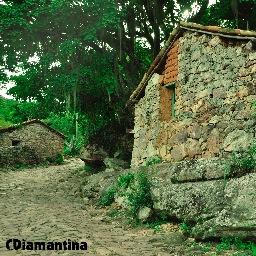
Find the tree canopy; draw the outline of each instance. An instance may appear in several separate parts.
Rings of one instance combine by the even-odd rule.
[[[65,112],[75,113],[80,112],[87,124],[87,137],[100,139],[107,132],[110,137],[115,137],[116,129],[122,133],[131,123],[128,112],[124,108],[126,100],[141,78],[152,60],[157,54],[172,30],[181,19],[208,25],[222,25],[233,27],[256,29],[256,0],[220,0],[211,6],[207,0],[128,0],[4,0],[0,5],[0,78],[3,83],[9,80],[15,81],[15,86],[8,91],[16,100],[30,102],[37,105],[28,116],[22,114],[22,120],[35,115],[45,119],[53,113],[58,114]],[[18,68],[23,69],[22,74],[8,78],[5,73],[6,70],[13,71]]]

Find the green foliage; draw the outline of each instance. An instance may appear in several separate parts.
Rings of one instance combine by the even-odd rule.
[[[137,214],[140,208],[145,207],[153,208],[152,207],[153,204],[150,191],[150,184],[147,177],[146,173],[142,171],[137,172],[139,173],[135,173],[134,182],[128,187],[130,188],[126,190],[126,192],[125,196],[127,197],[129,205],[129,209],[131,216],[136,219],[137,218]]]
[[[120,176],[119,177],[117,181],[117,185],[118,187],[123,189],[127,189],[130,184],[134,179],[134,174],[132,173],[128,173]]]
[[[179,225],[181,231],[186,235],[190,235],[191,233],[191,226],[187,223],[184,222]]]
[[[26,121],[29,119],[43,119],[50,113],[44,108],[45,107],[37,102],[16,101],[11,99],[7,99],[0,97],[0,119],[4,121],[8,124],[20,123],[21,122]]]
[[[111,186],[105,191],[104,191],[100,198],[98,202],[99,205],[103,206],[107,206],[111,205],[114,201],[115,195],[117,191],[116,186]]]
[[[154,230],[154,233],[161,232],[161,224],[159,223],[160,224],[153,223],[155,224],[150,223],[148,227]]]
[[[166,215],[157,215],[159,216],[154,216],[156,217],[150,220],[151,221],[144,223],[146,224],[142,225],[148,228],[153,229],[155,233],[160,232],[161,230],[161,225],[167,223],[168,223],[168,221]]]
[[[94,173],[94,170],[90,165],[86,164],[84,166],[84,170],[87,172],[85,173],[92,174]]]
[[[121,218],[123,215],[123,214],[119,209],[113,208],[114,209],[110,209],[106,214],[107,216],[112,218],[116,218],[120,216]]]
[[[35,166],[36,165],[31,165],[23,163],[18,163],[14,165],[14,169],[17,170],[30,168]]]
[[[42,119],[46,117],[49,113],[44,109],[42,105],[41,105],[37,102],[28,102],[24,101],[22,102],[17,102],[13,115],[13,120],[15,123],[19,123],[25,121],[26,121],[29,119]]]
[[[63,164],[64,162],[64,157],[62,153],[58,153],[55,158],[55,163],[58,164]]]
[[[15,101],[6,99],[0,96],[0,127],[6,127],[11,125],[12,123],[13,125],[13,117],[15,109],[16,103]]]
[[[114,202],[114,198],[115,194],[121,195],[127,199],[127,207],[126,211],[127,215],[131,217],[137,221],[137,216],[138,212],[141,207],[148,207],[152,208],[152,201],[150,191],[150,185],[146,173],[142,171],[135,173],[127,173],[120,175],[115,184],[108,188],[102,195],[98,203],[103,206],[109,205]]]
[[[75,139],[76,127],[75,129],[76,125],[75,122],[76,114],[74,114],[69,112],[65,112],[63,113],[57,114],[51,113],[47,119],[45,120],[47,124],[66,135],[66,141],[64,151],[65,154],[70,155],[74,155],[78,154],[81,148],[84,144],[84,131],[83,124],[79,121],[77,126],[78,130],[77,136]]]
[[[256,144],[254,143],[248,150],[242,153],[238,154],[239,153],[234,153],[229,161],[229,167],[226,174],[227,176],[231,176],[236,174],[239,173],[245,173],[250,171],[256,169]]]
[[[146,164],[144,165],[149,166],[154,165],[162,162],[162,159],[158,156],[154,156],[152,157],[147,159]]]
[[[11,122],[5,121],[5,120],[0,118],[0,128],[5,128],[10,126],[13,124]]]
[[[61,132],[67,136],[70,136],[75,133],[75,115],[69,112],[59,114],[51,113],[45,121],[47,124]]]
[[[225,237],[227,238],[222,238],[220,243],[216,246],[216,250],[217,252],[221,252],[227,250],[231,250],[229,249],[235,248],[239,250],[248,251],[249,254],[250,252],[250,255],[255,256],[256,254],[256,244],[252,242],[245,242],[240,239],[241,238],[235,237]]]

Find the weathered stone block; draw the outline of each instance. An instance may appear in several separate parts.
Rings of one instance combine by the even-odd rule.
[[[177,218],[186,222],[191,222],[196,224],[192,227],[192,235],[200,239],[215,237],[231,236],[256,239],[255,219],[256,207],[253,203],[256,199],[256,174],[252,173],[226,181],[222,178],[226,169],[225,162],[216,158],[208,160],[185,161],[175,165],[160,165],[147,171],[152,185],[151,190],[154,210],[166,213],[171,217]],[[215,180],[206,180],[208,179],[217,179]]]
[[[138,219],[143,222],[146,222],[147,221],[152,217],[153,213],[152,209],[151,209],[148,207],[142,207],[144,208],[140,208],[138,214]]]
[[[211,132],[208,138],[207,143],[207,148],[211,156],[215,156],[214,155],[219,153],[220,149],[220,143],[221,143],[219,131],[218,129],[214,128]]]
[[[221,44],[222,43],[220,37],[218,36],[214,36],[209,42],[208,44],[212,47],[215,47]]]
[[[222,99],[226,98],[226,90],[225,92],[223,88],[216,88],[218,89],[213,89],[213,93],[212,91],[213,95],[213,97],[222,98],[224,98]]]
[[[173,150],[171,152],[172,159],[175,161],[180,161],[184,159],[187,155],[186,149],[184,145],[182,144],[180,145],[174,146]]]
[[[197,124],[194,124],[188,128],[188,131],[189,137],[196,139],[200,139],[200,138],[202,134],[202,127],[196,123]]]
[[[177,133],[173,136],[171,138],[169,144],[172,146],[176,144],[181,144],[186,142],[188,135],[187,131],[183,131],[185,130],[181,131]]]
[[[252,143],[253,139],[253,135],[249,133],[247,133],[243,130],[238,130],[236,129],[228,134],[224,141],[223,146],[224,150],[230,152],[235,151],[239,151],[247,149]]]
[[[186,143],[185,146],[187,155],[189,158],[193,158],[197,155],[201,154],[202,153],[199,141],[194,139],[191,139],[189,138]]]

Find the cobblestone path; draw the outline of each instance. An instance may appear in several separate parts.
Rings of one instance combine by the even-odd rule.
[[[122,228],[118,223],[112,222],[104,222],[102,216],[104,209],[98,209],[89,205],[83,205],[82,200],[78,197],[74,195],[79,185],[77,180],[74,180],[72,170],[79,163],[78,160],[71,160],[68,164],[60,166],[44,167],[39,167],[32,169],[0,172],[0,256],[23,255],[92,255],[96,256],[105,255],[123,255],[127,256],[136,255],[157,255],[161,256],[172,255],[184,255],[176,252],[161,240],[160,234],[144,233],[140,230],[127,230]],[[24,239],[27,241],[64,241],[68,239],[79,241],[86,241],[89,246],[88,251],[54,251],[8,251],[6,248],[6,240],[11,238]]]

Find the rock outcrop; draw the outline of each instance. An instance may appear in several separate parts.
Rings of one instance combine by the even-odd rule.
[[[204,239],[215,237],[232,236],[237,236],[243,238],[250,238],[256,240],[256,173],[252,172],[241,176],[239,172],[237,177],[228,178],[226,171],[228,167],[224,162],[226,161],[215,159],[187,161],[175,164],[161,164],[149,167],[148,174],[151,184],[151,191],[153,202],[153,207],[156,212],[162,212],[172,218],[176,218],[191,225],[192,234],[195,238]]]
[[[235,168],[231,163],[224,159],[216,158],[206,159],[189,160],[176,163],[163,163],[152,165],[148,167],[143,166],[131,169],[107,169],[106,171],[88,176],[87,181],[82,190],[83,196],[92,201],[98,201],[101,195],[110,188],[114,186],[115,190],[114,200],[117,205],[129,211],[131,204],[134,204],[134,200],[130,201],[132,197],[138,196],[142,199],[145,183],[139,183],[138,178],[132,178],[130,182],[129,177],[138,177],[135,175],[141,173],[146,174],[147,183],[149,189],[143,200],[137,200],[135,205],[138,209],[137,218],[143,222],[147,221],[152,217],[160,216],[186,223],[189,227],[190,235],[198,239],[204,239],[226,237],[239,237],[243,239],[247,239],[256,240],[256,169],[245,172],[242,168]],[[140,205],[136,205],[141,201],[151,203]],[[117,183],[119,179],[119,188]]]

